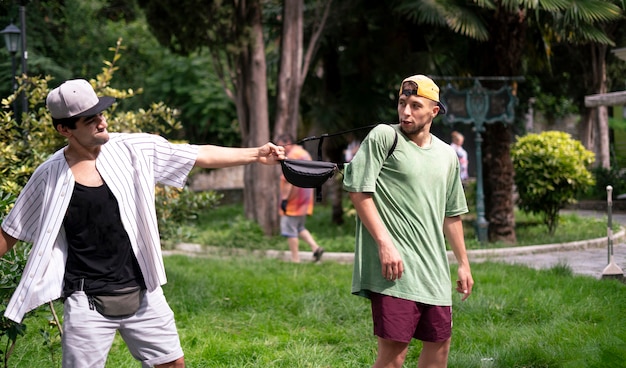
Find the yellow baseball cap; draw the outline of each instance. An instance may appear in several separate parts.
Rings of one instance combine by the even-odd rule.
[[[436,102],[440,108],[439,114],[445,114],[446,110],[445,106],[440,102],[439,95],[439,87],[434,83],[432,79],[424,75],[414,75],[403,80],[400,87],[399,96],[403,94],[407,96],[414,95],[421,96]],[[417,86],[417,90],[411,89],[403,90],[403,86],[405,82],[414,82]]]

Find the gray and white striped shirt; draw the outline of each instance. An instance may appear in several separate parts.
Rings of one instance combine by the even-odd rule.
[[[157,183],[178,187],[183,187],[198,155],[198,146],[185,144],[173,144],[161,137],[143,133],[133,134],[111,133],[109,141],[103,146],[96,160],[97,170],[108,185],[119,203],[122,223],[130,238],[132,247],[141,269],[148,290],[152,291],[167,282],[162,256],[156,215],[154,190]],[[58,299],[61,295],[67,255],[67,243],[62,224],[73,192],[75,181],[61,148],[36,170],[20,194],[13,208],[2,224],[3,231],[15,238],[34,244],[19,284],[9,303],[5,312],[6,317],[19,323],[27,312],[47,302]]]

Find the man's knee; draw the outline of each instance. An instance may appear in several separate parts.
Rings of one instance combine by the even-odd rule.
[[[441,342],[423,342],[423,346],[419,361],[418,367],[428,366],[429,367],[446,367],[447,365],[451,339],[450,338],[446,340]]]
[[[377,360],[373,367],[373,368],[384,367],[402,367],[407,355],[409,343],[407,343],[391,340],[378,337],[378,353]]]
[[[184,357],[185,356],[183,356],[172,362],[167,363],[154,366],[156,367],[154,368],[185,368]]]

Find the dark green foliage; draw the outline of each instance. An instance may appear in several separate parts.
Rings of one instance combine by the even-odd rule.
[[[532,107],[535,111],[542,113],[550,123],[554,123],[556,119],[565,117],[571,114],[578,113],[578,107],[575,100],[565,94],[562,89],[569,86],[556,83],[549,86],[550,90],[544,90],[545,87],[542,84],[542,79],[536,76],[529,76],[524,84],[528,84],[527,88],[530,87],[531,95],[534,99],[534,103]],[[555,77],[559,80],[569,80],[569,76],[565,72]]]
[[[606,187],[610,184],[613,188],[613,199],[615,200],[618,195],[626,193],[626,173],[615,166],[612,166],[608,169],[601,167],[596,167],[591,170],[595,179],[595,185],[585,192],[584,198],[599,199],[603,200],[607,199],[607,192]]]
[[[161,60],[162,67],[156,69],[145,79],[146,89],[145,99],[156,98],[162,98],[167,105],[175,107],[180,110],[180,119],[184,127],[184,135],[190,143],[215,144],[226,146],[239,146],[241,142],[236,114],[235,104],[225,95],[223,87],[213,70],[210,58],[206,55],[195,55],[191,57],[184,57],[172,55]]]
[[[188,55],[193,51],[209,45],[224,44],[230,41],[227,35],[231,32],[244,24],[231,26],[230,22],[233,6],[231,1],[186,0],[181,2],[180,0],[138,0],[139,6],[143,8],[151,30],[160,43],[176,53],[183,55]]]
[[[518,205],[522,211],[541,214],[550,234],[553,234],[558,224],[558,212],[567,205],[575,201],[576,196],[593,184],[594,180],[588,168],[594,161],[593,153],[585,149],[580,142],[572,139],[568,133],[553,131],[549,131],[538,134],[529,134],[521,138],[511,147],[511,155],[515,171],[515,182],[519,196]]]

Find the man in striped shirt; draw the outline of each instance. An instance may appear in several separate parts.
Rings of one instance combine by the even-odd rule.
[[[34,243],[20,282],[5,312],[7,318],[20,323],[24,314],[40,305],[59,298],[64,298],[63,367],[103,367],[117,330],[133,355],[145,367],[184,367],[184,358],[172,311],[164,297],[161,286],[167,282],[161,251],[155,206],[154,187],[156,183],[182,188],[192,167],[217,168],[256,163],[273,164],[284,158],[284,148],[269,143],[256,148],[231,148],[209,145],[173,144],[161,137],[149,134],[107,133],[107,119],[102,113],[116,101],[111,96],[98,97],[89,82],[79,79],[66,81],[48,94],[47,103],[55,129],[67,139],[68,145],[54,154],[35,171],[2,224],[0,240],[0,257],[21,240]]]

